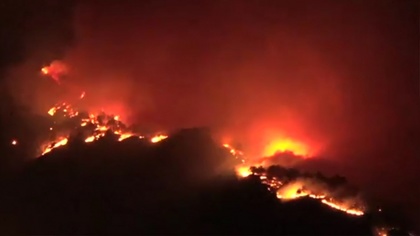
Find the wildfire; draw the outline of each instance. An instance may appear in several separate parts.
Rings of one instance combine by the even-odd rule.
[[[314,199],[320,200],[320,202],[330,207],[341,211],[351,215],[360,216],[364,215],[364,211],[355,207],[351,207],[332,198],[325,193],[318,193],[310,191],[310,189],[306,188],[302,182],[296,181],[298,182],[285,183],[275,177],[268,177],[265,172],[263,173],[254,173],[252,170],[250,165],[241,164],[241,165],[236,166],[236,173],[238,177],[243,178],[247,177],[251,175],[257,175],[260,179],[262,184],[266,185],[268,190],[276,192],[277,198],[283,201],[293,200],[304,197],[308,197]],[[243,156],[242,152],[233,148],[227,144],[223,144],[224,147],[228,149],[231,154],[236,157],[239,156]]]
[[[132,132],[126,129],[119,116],[107,115],[103,113],[97,114],[89,113],[91,114],[81,114],[73,107],[67,103],[60,103],[48,110],[48,114],[53,117],[60,116],[67,118],[73,118],[80,121],[79,126],[83,131],[83,133],[89,133],[84,139],[84,143],[91,143],[105,136],[107,132],[110,132],[117,136],[119,142],[132,137],[144,138],[144,136]],[[41,156],[50,152],[54,149],[67,144],[70,135],[70,131],[75,129],[71,128],[65,136],[53,141],[47,143],[42,146]],[[159,142],[167,138],[168,136],[163,134],[159,134],[150,138],[150,142],[155,143]],[[48,129],[53,132],[53,126]]]
[[[228,144],[222,144],[235,159],[239,160],[241,164],[235,167],[237,176],[241,178],[249,176],[253,174],[259,175],[261,182],[266,185],[269,190],[276,192],[277,197],[282,200],[290,200],[302,197],[308,197],[321,200],[321,202],[333,208],[347,213],[353,215],[363,215],[363,211],[356,209],[347,207],[328,197],[324,194],[318,194],[310,191],[306,188],[304,188],[303,184],[298,182],[285,184],[281,180],[270,177],[269,179],[265,173],[253,173],[249,164],[245,164],[245,158],[243,152]],[[120,120],[119,116],[100,114],[81,114],[69,104],[65,103],[61,103],[48,110],[48,114],[53,117],[60,115],[67,118],[77,118],[80,122],[78,127],[89,133],[83,140],[87,143],[93,142],[105,136],[108,131],[117,136],[117,141],[122,141],[128,138],[133,137],[144,138],[143,135],[136,134],[126,129]],[[296,154],[306,154],[306,150],[304,146],[297,142],[288,139],[279,141],[272,143],[267,150],[271,154],[276,151],[292,151]],[[69,139],[70,133],[66,136],[62,136],[57,140],[44,145],[41,155],[45,155],[54,149],[63,146],[67,144]],[[154,135],[148,140],[152,143],[157,143],[169,137],[163,134]],[[51,126],[51,131],[53,130]]]
[[[266,173],[253,173],[250,163],[245,164],[245,157],[244,153],[228,144],[222,144],[235,159],[239,160],[241,164],[238,164],[235,169],[238,177],[243,178],[252,175],[258,175],[262,183],[271,191],[275,192],[277,197],[282,200],[290,200],[304,197],[308,197],[321,200],[320,202],[330,207],[344,212],[348,214],[360,216],[364,214],[363,211],[355,208],[347,207],[323,193],[315,193],[306,188],[300,183],[292,183],[272,177],[267,176]],[[63,102],[49,109],[47,113],[53,117],[61,116],[67,118],[71,118],[80,121],[76,128],[84,130],[84,142],[89,143],[93,142],[103,137],[108,133],[116,135],[119,142],[131,137],[145,138],[145,136],[138,134],[126,129],[119,116],[89,113],[84,115],[80,113],[69,104]],[[264,156],[271,156],[279,152],[291,152],[297,155],[305,157],[309,156],[308,148],[305,144],[289,138],[272,141],[265,149]],[[41,69],[41,73],[49,76],[60,84],[59,76],[65,74],[67,70],[66,66],[57,61]],[[70,135],[70,131],[67,135],[62,135],[56,140],[43,145],[41,155],[45,155],[54,149],[67,145]],[[157,143],[169,137],[163,134],[159,134],[148,138],[151,143]],[[82,92],[79,98],[83,99],[87,93]],[[17,145],[17,140],[12,140],[11,145]],[[55,132],[56,128],[50,127],[50,132]],[[74,126],[73,128],[68,130],[74,130]]]

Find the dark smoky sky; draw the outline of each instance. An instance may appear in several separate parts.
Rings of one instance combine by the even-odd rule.
[[[258,154],[267,142],[277,137],[289,137],[306,142],[314,154],[328,159],[330,165],[312,164],[331,172],[346,175],[363,187],[391,199],[398,193],[418,204],[419,189],[417,185],[420,160],[419,34],[418,1],[332,1],[255,1],[251,0],[175,1],[152,0],[148,1],[81,1],[74,5],[71,17],[52,1],[36,11],[28,10],[28,25],[21,38],[26,49],[23,53],[28,58],[10,71],[8,83],[10,90],[19,101],[43,108],[55,102],[57,94],[67,93],[73,96],[83,90],[87,92],[83,106],[107,109],[120,114],[130,122],[166,129],[205,125],[211,126],[219,137],[240,142],[248,153]],[[53,82],[32,75],[32,69],[56,59],[46,53],[53,48],[64,50],[57,58],[69,64],[70,72],[59,89]],[[66,47],[55,47],[63,41],[69,41]],[[70,29],[71,34],[59,33],[63,28]],[[38,20],[46,15],[48,20]]]

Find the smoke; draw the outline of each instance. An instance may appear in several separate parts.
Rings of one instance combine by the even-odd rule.
[[[78,3],[72,15],[72,4],[59,4],[48,1],[26,5],[23,11],[29,18],[24,21],[21,34],[23,47],[18,67],[11,69],[7,78],[8,90],[18,102],[42,113],[59,99],[68,99],[86,91],[84,109],[102,109],[121,116],[125,121],[163,129],[208,125],[212,127],[219,139],[240,142],[249,156],[261,156],[268,143],[276,139],[289,138],[306,144],[312,156],[324,157],[306,161],[305,166],[342,174],[374,194],[395,202],[394,189],[411,199],[407,208],[418,208],[418,194],[412,188],[418,178],[419,134],[420,107],[418,96],[418,79],[418,3],[414,1],[355,1],[349,2],[327,1],[154,1],[84,1]],[[64,88],[41,76],[34,76],[43,66],[61,57],[70,68]],[[27,14],[27,12],[48,12],[48,14]],[[19,7],[10,15],[17,14]]]

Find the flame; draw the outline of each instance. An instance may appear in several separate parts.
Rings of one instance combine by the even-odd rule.
[[[286,152],[288,151],[293,153],[293,154],[306,157],[309,156],[308,149],[306,145],[300,142],[287,138],[283,139],[275,140],[271,142],[265,147],[264,152],[264,156],[272,156],[279,152]]]
[[[97,137],[93,135],[88,137],[85,139],[86,144],[87,143],[89,143],[94,141],[98,138]]]
[[[60,76],[66,74],[68,70],[67,66],[63,63],[59,61],[53,61],[50,65],[42,67],[41,69],[41,73],[44,75],[48,76],[53,79],[56,83],[60,84]]]
[[[47,75],[49,74],[49,68],[47,65],[45,68],[44,66],[41,70],[42,74]]]
[[[66,145],[68,141],[68,138],[60,138],[58,141],[51,145],[47,146],[44,150],[41,155],[45,155],[45,154],[50,152],[54,149],[59,147],[62,146]]]
[[[53,115],[55,114],[57,109],[55,108],[57,107],[53,107],[48,110],[48,114],[51,116],[55,116]]]
[[[309,194],[309,193],[303,190],[303,188],[302,184],[298,182],[294,182],[294,183],[286,185],[285,187],[279,189],[276,194],[278,199],[284,199],[288,200],[289,199],[293,199],[301,197],[308,196]]]
[[[280,180],[274,177],[269,177],[264,173],[252,173],[250,165],[241,164],[236,166],[235,170],[238,177],[243,178],[249,176],[253,174],[258,175],[260,179],[262,184],[266,185],[268,190],[276,192],[277,198],[283,201],[286,201],[296,199],[303,197],[308,197],[314,199],[320,200],[324,204],[330,207],[341,211],[351,215],[360,216],[364,215],[364,211],[361,209],[355,207],[351,207],[332,198],[325,193],[316,193],[309,190],[311,188],[306,188],[303,183],[298,181],[286,184]],[[242,152],[233,148],[231,145],[224,143],[223,147],[227,148],[233,157],[243,156]]]
[[[157,135],[153,137],[152,137],[150,141],[153,143],[156,143],[161,141],[167,138],[169,136],[163,135]]]
[[[325,199],[324,198],[321,202],[333,208],[347,213],[352,215],[356,215],[359,216],[364,215],[364,212],[360,210],[354,209],[350,209],[344,206],[345,205],[340,205],[331,201],[329,201]]]
[[[250,166],[239,166],[236,168],[236,172],[238,176],[243,178],[248,176],[252,174],[251,169],[250,171]]]
[[[125,133],[127,134],[121,134],[118,140],[118,141],[122,141],[133,136],[133,134],[129,133]]]
[[[80,117],[78,111],[68,103],[63,102],[56,105],[52,107],[48,110],[48,114],[53,117],[60,116],[68,118],[80,118],[79,127],[83,129],[84,133],[91,133],[84,137],[84,142],[89,143],[93,142],[105,136],[105,134],[109,131],[113,132],[118,137],[118,141],[122,141],[126,139],[131,137],[136,136],[141,139],[145,136],[137,134],[125,129],[122,123],[119,115],[112,116],[100,113],[99,115],[93,113],[89,113],[86,117]],[[70,131],[65,137],[61,136],[58,140],[51,141],[41,147],[41,156],[46,154],[50,152],[54,149],[67,144],[68,139],[70,135]],[[167,138],[169,136],[162,134],[151,137],[150,142],[155,143]],[[51,131],[54,129],[50,126],[49,130]]]
[[[74,117],[78,115],[79,113],[79,112],[73,109],[71,105],[64,102],[62,103],[50,108],[47,113],[51,116],[53,116],[59,111],[63,112],[65,117]]]

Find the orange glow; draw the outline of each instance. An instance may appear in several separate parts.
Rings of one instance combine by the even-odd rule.
[[[266,146],[264,150],[264,156],[270,156],[274,155],[279,152],[284,152],[288,151],[291,152],[296,155],[305,156],[305,157],[309,155],[307,146],[304,144],[300,142],[291,139],[285,138],[287,139],[281,139],[273,141]]]

